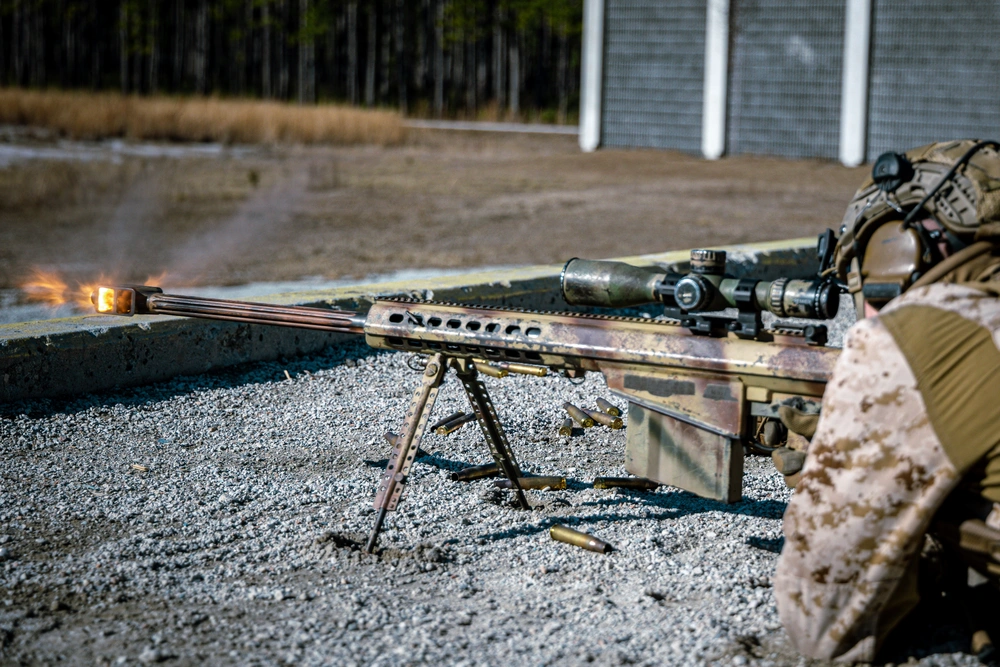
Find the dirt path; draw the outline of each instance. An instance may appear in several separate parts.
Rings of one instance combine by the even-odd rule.
[[[655,151],[605,151],[582,155],[574,137],[417,131],[406,145],[394,148],[263,148],[184,157],[117,156],[114,160],[20,162],[0,169],[0,289],[17,286],[34,265],[61,272],[72,280],[90,280],[99,275],[133,281],[167,272],[166,285],[219,284],[298,279],[307,276],[356,277],[414,267],[454,267],[557,262],[573,256],[602,257],[807,235],[838,225],[848,199],[865,174],[832,163],[740,157],[711,162],[678,153]]]

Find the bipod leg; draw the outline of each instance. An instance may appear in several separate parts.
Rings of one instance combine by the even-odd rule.
[[[460,364],[458,370],[458,377],[462,382],[472,407],[495,462],[499,468],[511,482],[511,486],[515,491],[521,508],[526,510],[530,508],[519,482],[521,472],[508,442],[493,404],[488,394],[486,387],[474,366],[470,364]]]
[[[431,356],[424,370],[421,384],[415,391],[407,412],[402,432],[397,440],[381,478],[374,506],[378,513],[375,523],[366,546],[366,552],[372,554],[387,513],[396,509],[407,482],[409,472],[411,468],[436,399],[438,391],[447,371],[447,359],[439,353]]]

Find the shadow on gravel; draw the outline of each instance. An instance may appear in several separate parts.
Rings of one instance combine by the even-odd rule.
[[[178,376],[167,381],[131,388],[120,388],[94,394],[65,398],[25,400],[0,405],[0,418],[25,415],[31,418],[45,418],[55,414],[80,412],[91,408],[121,405],[127,407],[141,406],[168,400],[200,391],[231,388],[251,384],[286,382],[285,370],[294,378],[303,372],[314,373],[342,365],[353,366],[389,352],[370,348],[362,340],[330,346],[321,354],[264,362],[253,362],[210,371],[196,376]]]
[[[750,500],[745,498],[738,503],[728,504],[699,497],[691,493],[682,491],[671,491],[664,493],[647,493],[618,489],[614,496],[584,503],[580,506],[614,506],[629,503],[641,503],[647,506],[678,511],[673,516],[677,517],[704,512],[719,511],[731,514],[739,514],[761,518],[781,519],[788,503],[769,499],[765,500]]]
[[[784,544],[784,538],[764,538],[753,536],[747,539],[745,543],[749,546],[773,553],[780,553]]]
[[[468,462],[448,459],[439,456],[426,453],[422,450],[417,450],[419,451],[413,463],[417,463],[442,470],[455,472],[480,464],[472,464]],[[369,467],[379,469],[384,469],[390,461],[387,457],[386,459],[376,460],[366,459],[362,462]]]
[[[661,520],[675,520],[689,515],[712,511],[721,511],[764,518],[781,518],[787,503],[772,500],[754,501],[743,500],[739,503],[731,505],[704,499],[685,492],[650,494],[618,490],[615,497],[583,503],[578,506],[607,507],[612,508],[617,505],[630,504],[642,499],[645,505],[661,508],[664,512],[640,515],[629,515],[613,512],[608,512],[579,517],[553,517],[542,519],[538,524],[524,525],[498,532],[480,535],[479,540],[498,541],[537,534],[546,531],[553,525],[561,523],[570,526],[610,521],[621,522]],[[774,546],[765,544],[776,540],[759,539],[760,544],[750,544],[770,551]]]

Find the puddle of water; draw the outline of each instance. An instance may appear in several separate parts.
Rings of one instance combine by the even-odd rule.
[[[256,147],[244,146],[226,146],[215,143],[199,144],[135,143],[117,139],[90,142],[82,141],[60,140],[45,142],[28,142],[14,143],[0,142],[0,168],[7,168],[14,164],[34,160],[75,161],[83,162],[105,160],[116,162],[126,157],[161,158],[214,157],[222,156],[240,158],[258,151]]]

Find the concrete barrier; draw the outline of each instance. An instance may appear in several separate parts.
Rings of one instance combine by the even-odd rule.
[[[90,316],[0,325],[0,402],[84,394],[116,388],[148,384],[180,375],[191,375],[238,364],[316,353],[345,339],[346,335],[276,327],[157,316],[116,317],[95,315]],[[385,283],[277,295],[256,300],[269,303],[305,305],[364,311],[375,297],[410,294],[424,299],[551,310],[569,309],[560,296],[558,280],[562,265],[547,265],[496,271],[470,273],[423,280],[419,284]],[[787,241],[724,247],[731,257],[730,271],[738,276],[751,275],[768,280],[780,276],[803,277],[815,273],[814,240],[796,239]],[[677,251],[618,259],[637,265],[672,265],[682,271],[689,251]]]

